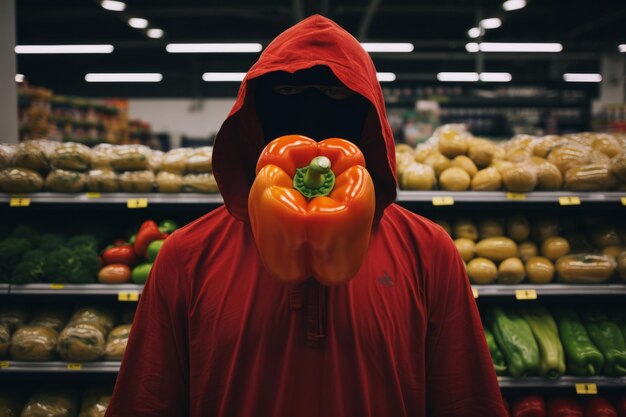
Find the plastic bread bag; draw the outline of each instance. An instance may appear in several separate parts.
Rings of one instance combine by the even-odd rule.
[[[560,282],[582,284],[594,284],[603,283],[609,280],[612,276],[616,268],[616,262],[612,257],[602,254],[577,254],[562,256],[556,263],[557,277]]]
[[[16,150],[16,146],[8,144],[0,144],[0,169],[8,167],[12,165],[13,158]]]
[[[116,170],[121,172],[124,171],[141,171],[150,169],[149,160],[151,152],[149,148],[143,145],[120,145],[115,148],[114,155],[111,161],[111,166]]]
[[[622,183],[626,183],[626,150],[614,156],[611,160],[611,171]]]
[[[412,162],[404,170],[399,180],[400,188],[406,190],[432,190],[436,184],[435,173],[432,167],[428,165]]]
[[[85,187],[85,174],[79,172],[60,169],[55,169],[50,172],[46,178],[45,185],[47,189],[55,192],[70,193],[74,193],[81,192]]]
[[[615,185],[615,180],[613,174],[609,165],[605,164],[589,164],[582,166],[577,166],[570,169],[565,173],[564,180],[564,189],[575,191],[594,191],[607,190],[611,188]]]
[[[105,336],[99,328],[91,324],[71,324],[64,328],[58,338],[57,351],[62,359],[68,361],[83,362],[87,362],[99,360],[103,356],[105,349]]]
[[[156,184],[158,192],[165,193],[176,193],[181,192],[184,184],[183,176],[169,172],[162,171],[157,174],[156,179]]]
[[[123,192],[138,193],[149,193],[154,189],[155,177],[152,171],[145,170],[143,171],[130,171],[120,174],[119,179],[120,188]]]
[[[10,332],[16,331],[16,329],[25,325],[28,320],[29,316],[29,312],[24,306],[11,305],[0,307],[0,323],[5,323],[8,327]]]
[[[208,193],[218,193],[219,191],[216,181],[213,174],[207,173],[202,174],[188,174],[184,176],[184,186],[183,188],[185,192]]]
[[[123,357],[128,341],[131,329],[131,324],[124,324],[116,327],[109,333],[105,350],[105,359],[108,360],[121,361]]]
[[[81,307],[75,311],[69,321],[68,325],[81,324],[88,324],[96,326],[104,335],[108,334],[114,326],[115,322],[115,317],[108,309],[97,307]]]
[[[177,148],[171,150],[164,154],[162,161],[161,168],[162,171],[174,173],[181,175],[185,173],[187,161],[187,159],[192,149],[186,148]]]
[[[164,155],[163,151],[157,150],[151,150],[151,152],[149,158],[149,169],[156,173],[156,172],[160,172]]]
[[[7,168],[1,171],[0,172],[0,190],[7,193],[31,193],[41,190],[44,184],[44,180],[39,173],[31,169],[14,167],[12,168]]]
[[[119,187],[120,189],[118,174],[110,168],[99,168],[90,170],[87,175],[86,182],[87,190],[93,192],[114,192],[119,191]]]
[[[112,169],[111,162],[114,157],[115,153],[115,146],[110,144],[100,144],[91,149],[90,167],[93,169]]]
[[[26,325],[21,327],[14,332],[12,337],[10,350],[12,359],[19,361],[46,361],[53,360],[55,355],[55,350],[58,338],[57,332],[48,327],[37,325]]]
[[[81,410],[78,417],[104,417],[105,414],[111,399],[112,394],[110,389],[102,388],[91,388],[85,392],[83,396]]]
[[[89,169],[91,152],[90,148],[82,144],[69,142],[70,143],[64,143],[57,147],[51,158],[52,167],[55,168],[74,171],[85,171]]]
[[[58,308],[44,307],[46,308],[41,308],[36,311],[29,322],[30,325],[45,326],[57,332],[61,332],[68,320],[69,316],[68,312],[62,308]]]
[[[43,174],[47,173],[50,168],[50,159],[55,149],[59,144],[55,142],[51,142],[46,140],[31,140],[20,143],[16,148],[13,158],[12,165],[16,167],[25,168],[33,170]]]
[[[187,159],[187,165],[186,163],[187,172],[192,173],[212,173],[212,147],[199,147],[201,148],[194,149],[189,155]]]
[[[20,417],[76,417],[78,406],[75,396],[66,391],[54,390],[48,391],[41,391],[32,395],[27,401],[23,410]]]
[[[591,152],[591,147],[582,145],[577,143],[570,143],[557,146],[551,149],[551,150],[547,156],[547,161],[553,164],[564,174],[570,169],[576,166],[584,165],[588,163]]]

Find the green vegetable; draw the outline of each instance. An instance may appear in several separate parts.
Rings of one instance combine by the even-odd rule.
[[[132,271],[131,278],[134,283],[139,284],[144,284],[148,277],[152,267],[152,263],[147,262],[139,265],[135,267]]]
[[[626,341],[626,310],[622,308],[615,308],[611,313],[611,317],[612,321],[616,323],[619,326],[623,336]]]
[[[168,219],[160,222],[158,226],[160,232],[163,233],[171,233],[177,229],[178,229],[178,225],[173,221]]]
[[[51,251],[65,245],[66,241],[65,237],[61,235],[57,234],[45,234],[40,237],[38,244],[38,248],[47,251]]]
[[[90,249],[82,248],[75,250],[66,247],[62,247],[51,252],[47,255],[44,270],[46,276],[51,282],[64,283],[92,283],[96,281],[97,274],[100,267],[100,261],[96,253]]]
[[[604,371],[605,376],[622,376],[626,375],[626,342],[617,324],[609,320],[607,315],[603,312],[595,308],[585,311],[582,316],[583,321],[591,339],[602,353],[605,360]]]
[[[26,238],[9,237],[0,242],[0,282],[8,282],[12,275],[12,272],[14,268],[20,261],[23,254],[31,249],[31,244]]]
[[[12,283],[19,284],[24,284],[36,282],[43,282],[45,277],[44,269],[46,254],[41,250],[36,249],[28,251],[24,254],[19,264],[14,267],[12,274]]]
[[[136,237],[136,233],[134,234],[132,234],[129,239],[128,243],[131,245],[133,245],[135,241]]]
[[[491,356],[494,366],[497,375],[501,375],[505,373],[507,369],[507,366],[503,356],[502,352],[497,344],[492,332],[486,327],[484,327],[484,331],[486,339]]]
[[[519,312],[522,317],[529,325],[539,348],[541,358],[540,363],[539,374],[550,379],[556,379],[563,375],[566,371],[564,352],[559,336],[557,325],[549,311],[543,307],[537,306],[519,309]]]
[[[147,257],[150,262],[154,262],[164,242],[164,240],[155,240],[148,245],[147,253]]]
[[[575,310],[570,308],[559,308],[554,311],[557,322],[560,337],[563,344],[566,356],[566,361],[568,373],[578,376],[590,376],[597,375],[601,370],[604,363],[604,359],[602,354],[592,342],[586,329]]]
[[[529,324],[517,314],[499,307],[494,307],[488,312],[488,317],[495,339],[502,351],[508,365],[508,369],[510,374],[515,377],[529,376],[538,373],[540,366],[540,352]]]
[[[79,235],[75,236],[68,240],[67,245],[70,248],[75,249],[83,247],[91,250],[97,253],[99,244],[96,236],[84,234],[86,235]]]

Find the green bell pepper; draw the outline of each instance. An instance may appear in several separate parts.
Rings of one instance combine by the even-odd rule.
[[[553,317],[546,308],[537,306],[518,309],[520,314],[530,327],[537,343],[540,353],[540,361],[539,374],[550,379],[556,379],[563,375],[566,369],[564,352],[562,344],[559,338],[558,329]]]
[[[568,373],[578,376],[591,376],[599,374],[604,364],[604,357],[598,348],[593,344],[585,327],[581,321],[579,315],[574,309],[568,308],[559,308],[554,310],[561,339],[566,355],[566,361]]]
[[[488,346],[494,367],[497,375],[502,375],[506,373],[507,367],[504,357],[494,337],[492,332],[487,327],[483,327],[484,329],[485,336]]]
[[[583,321],[591,339],[603,354],[605,360],[604,373],[607,376],[622,376],[626,375],[626,343],[619,327],[617,324],[609,320],[607,315],[603,312],[595,308],[587,310],[583,314]]]

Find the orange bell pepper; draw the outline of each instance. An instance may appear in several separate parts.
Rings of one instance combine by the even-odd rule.
[[[365,158],[357,146],[343,139],[333,138],[317,142],[301,135],[289,135],[275,139],[266,146],[257,162],[256,177],[249,194],[248,204],[251,227],[262,262],[272,277],[285,284],[297,284],[312,276],[324,285],[337,285],[347,282],[358,272],[367,251],[375,209],[375,197],[373,181],[365,168]]]

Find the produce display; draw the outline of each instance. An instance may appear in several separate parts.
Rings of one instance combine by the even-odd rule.
[[[616,398],[607,398],[600,396],[593,396],[587,399],[575,399],[571,397],[554,397],[549,399],[545,399],[541,396],[537,395],[527,395],[510,402],[511,406],[508,409],[510,417],[622,417],[626,416],[626,396],[620,396]]]
[[[27,398],[20,392],[0,392],[0,416],[7,417],[104,417],[107,408],[111,398],[112,389],[105,387],[94,387],[86,390],[81,396],[76,389],[43,389],[35,392]]]
[[[212,147],[174,149],[166,153],[155,150],[143,145],[122,145],[100,144],[92,148],[80,143],[69,142],[63,143],[45,140],[31,140],[15,145],[0,144],[0,191],[11,193],[30,193],[44,190],[53,192],[74,193],[86,191],[107,193],[112,192],[144,193],[153,192],[174,193],[183,192],[218,193],[217,183],[212,173]]]
[[[587,307],[576,309],[568,307],[557,307],[549,309],[539,306],[512,308],[497,306],[483,310],[485,335],[496,373],[500,375],[509,375],[513,377],[540,376],[550,379],[557,379],[565,374],[577,376],[589,376],[602,375],[612,377],[626,376],[626,311],[623,307],[615,308],[608,312],[595,307]]]
[[[490,191],[504,190],[521,193],[533,191],[549,191],[562,190],[581,191],[626,190],[626,135],[588,132],[560,136],[554,135],[539,137],[527,135],[517,135],[507,141],[496,142],[483,138],[475,137],[460,123],[440,126],[428,141],[413,148],[405,144],[396,145],[397,176],[400,188],[405,190]]]

